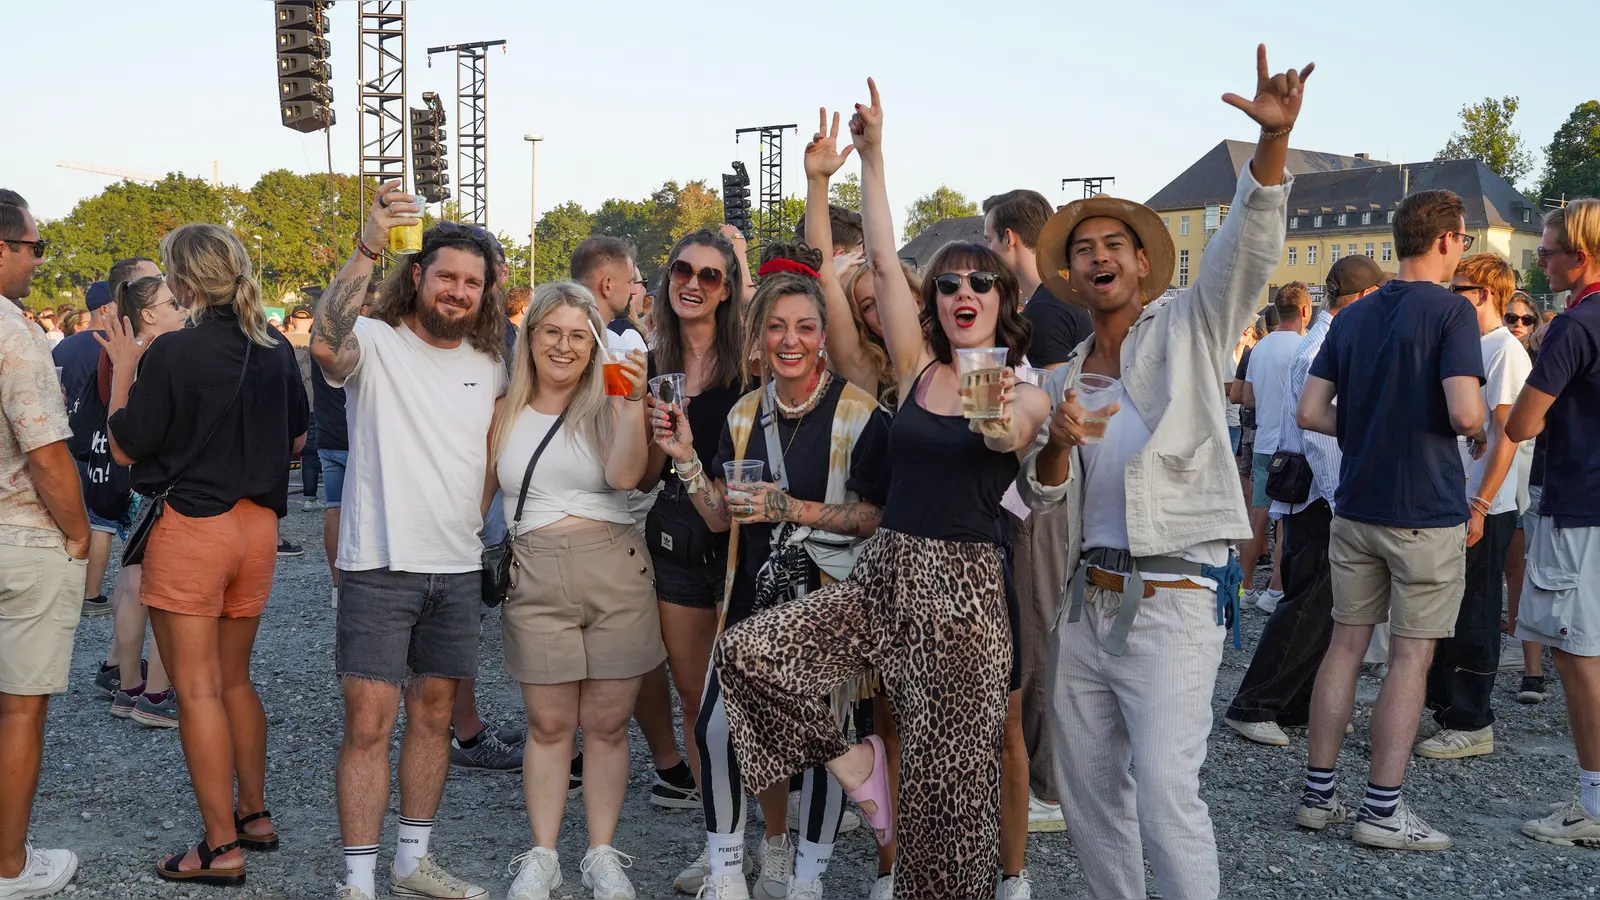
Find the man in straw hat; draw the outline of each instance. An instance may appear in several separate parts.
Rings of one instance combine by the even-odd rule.
[[[1091,897],[1145,897],[1141,834],[1148,839],[1162,897],[1219,895],[1218,855],[1206,805],[1199,799],[1199,774],[1211,725],[1211,696],[1223,649],[1225,606],[1236,612],[1240,569],[1229,547],[1251,535],[1224,419],[1223,370],[1239,334],[1252,319],[1282,251],[1290,176],[1284,169],[1289,135],[1301,109],[1303,83],[1314,68],[1271,75],[1263,45],[1257,52],[1258,86],[1253,100],[1229,93],[1222,100],[1248,114],[1263,129],[1253,161],[1241,174],[1231,214],[1211,240],[1193,285],[1171,300],[1156,300],[1168,287],[1174,264],[1173,242],[1158,216],[1142,204],[1101,196],[1073,202],[1055,214],[1039,234],[1039,269],[1050,292],[1089,310],[1094,333],[1046,383],[1056,408],[1018,482],[1034,511],[1068,507],[1066,618],[1057,628],[1052,721],[1058,776]]]

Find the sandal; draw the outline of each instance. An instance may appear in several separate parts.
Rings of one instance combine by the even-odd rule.
[[[188,851],[181,851],[170,856],[157,866],[158,875],[164,880],[222,887],[243,886],[246,880],[244,867],[217,869],[212,869],[211,864],[216,857],[240,847],[238,840],[215,848],[208,847],[207,841],[203,840],[194,846],[201,867],[186,871],[179,868]]]
[[[885,748],[882,739],[876,735],[869,735],[864,741],[873,751],[874,767],[867,779],[855,791],[848,792],[847,796],[859,805],[870,802],[876,808],[868,814],[863,806],[862,811],[869,824],[874,829],[879,846],[886,846],[894,841],[894,815],[890,795]]]
[[[272,817],[269,810],[262,811],[240,818],[236,817],[237,842],[241,848],[247,851],[262,852],[273,852],[279,850],[279,836],[275,829],[270,833],[263,835],[252,834],[246,831],[245,826],[251,822]]]

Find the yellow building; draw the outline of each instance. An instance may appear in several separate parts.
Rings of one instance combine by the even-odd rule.
[[[1306,282],[1318,299],[1330,265],[1342,256],[1364,253],[1392,273],[1396,268],[1391,222],[1402,197],[1422,190],[1447,189],[1461,196],[1466,206],[1466,231],[1476,238],[1471,252],[1494,252],[1522,272],[1532,267],[1541,232],[1539,211],[1518,190],[1475,159],[1398,164],[1372,160],[1365,155],[1347,156],[1291,149],[1286,166],[1296,178],[1289,200],[1285,250],[1262,301],[1265,305],[1276,286],[1292,281]],[[1169,228],[1178,254],[1172,288],[1186,287],[1195,276],[1207,242],[1225,217],[1241,170],[1254,155],[1255,144],[1224,140],[1147,201]]]

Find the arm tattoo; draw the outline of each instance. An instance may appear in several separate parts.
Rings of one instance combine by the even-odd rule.
[[[355,349],[354,326],[360,315],[359,297],[364,294],[369,279],[364,277],[348,279],[336,277],[324,293],[317,306],[312,331],[313,336],[338,354]]]
[[[818,511],[816,523],[811,527],[819,530],[836,534],[855,536],[867,535],[875,531],[882,519],[882,511],[880,507],[864,502],[839,504],[823,504]]]
[[[764,508],[763,513],[771,522],[778,523],[788,521],[792,507],[789,496],[781,491],[768,491],[765,495],[763,504]]]
[[[714,489],[712,483],[708,480],[706,486],[700,490],[699,497],[705,508],[713,513],[720,522],[726,524],[732,522],[724,497]]]

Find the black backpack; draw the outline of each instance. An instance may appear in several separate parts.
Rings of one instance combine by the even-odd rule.
[[[119,523],[126,517],[132,502],[130,469],[115,462],[110,451],[107,423],[107,405],[100,395],[97,377],[91,375],[69,413],[69,420],[72,436],[68,441],[68,449],[85,467],[84,493],[87,507],[95,516]]]

